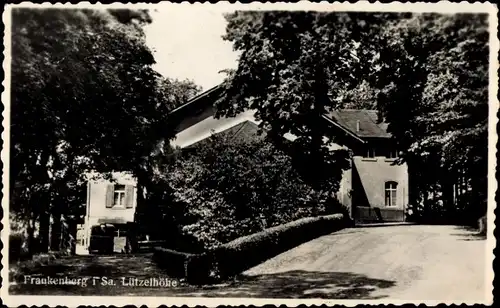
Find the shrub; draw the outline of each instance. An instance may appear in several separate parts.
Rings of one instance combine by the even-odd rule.
[[[261,137],[248,140],[239,140],[231,139],[226,136],[216,135],[200,143],[179,158],[172,169],[165,173],[166,178],[165,182],[170,183],[173,190],[174,199],[169,206],[175,220],[181,228],[182,233],[193,237],[206,249],[212,249],[239,237],[261,231],[265,229],[305,217],[330,214],[340,212],[341,208],[332,191],[314,189],[304,181],[294,169],[291,158]]]
[[[188,282],[197,284],[198,283],[204,283],[209,281],[211,265],[206,255],[204,254],[196,254],[180,252],[160,247],[155,247],[153,250],[153,260],[157,263],[159,267],[164,269],[169,276],[177,278],[185,278]]]
[[[205,253],[195,254],[179,252],[163,248],[154,248],[153,260],[161,267],[165,269],[167,274],[177,278],[186,278],[188,282],[196,284],[210,283],[215,281],[233,276],[267,259],[316,237],[342,229],[347,222],[342,214],[304,218],[285,224],[269,228],[260,232],[238,238],[228,243],[219,246]]]
[[[218,247],[208,253],[210,261],[215,267],[214,272],[217,272],[220,278],[226,278],[238,274],[247,269],[267,259],[307,241],[322,235],[327,234],[342,229],[345,222],[343,214],[335,214],[333,215],[304,218],[278,226],[270,228],[260,232],[239,238]]]
[[[188,260],[194,254],[179,252],[165,248],[155,247],[153,250],[153,260],[162,268],[166,270],[166,273],[174,277],[182,278],[187,276],[185,267]]]
[[[484,200],[467,199],[474,196],[470,194],[461,196],[461,199],[454,203],[450,203],[446,204],[444,198],[430,198],[424,201],[421,201],[415,205],[407,205],[405,208],[407,221],[409,221],[426,224],[455,224],[473,226],[477,226],[478,220],[483,216],[486,211],[488,201]]]

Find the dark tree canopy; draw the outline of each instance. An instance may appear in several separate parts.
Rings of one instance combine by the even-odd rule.
[[[226,95],[218,103],[218,115],[230,116],[247,109],[256,110],[256,116],[277,144],[287,132],[297,138],[287,145],[290,153],[294,153],[294,164],[302,170],[301,174],[315,185],[337,190],[343,170],[349,167],[348,154],[345,150],[330,151],[329,147],[335,142],[335,136],[321,127],[322,117],[328,110],[340,108],[340,102],[334,99],[340,94],[332,84],[343,84],[348,87],[355,83],[357,64],[357,53],[363,53],[363,50],[358,50],[354,34],[364,27],[348,14],[328,14],[305,12],[271,12],[237,12],[227,16],[228,24],[225,39],[232,42],[235,50],[241,52],[237,69],[230,72],[226,84]]]
[[[232,116],[246,109],[254,109],[264,128],[278,138],[289,132],[298,138],[292,143],[293,153],[301,153],[296,161],[313,163],[313,177],[335,189],[343,169],[347,167],[346,156],[342,151],[328,151],[329,144],[337,140],[325,130],[317,129],[322,117],[329,109],[352,108],[366,108],[379,110],[379,119],[388,122],[388,128],[402,153],[399,163],[408,162],[410,169],[410,178],[419,182],[446,182],[447,175],[451,175],[454,182],[467,175],[468,187],[473,186],[479,200],[484,200],[487,163],[488,75],[488,45],[487,16],[467,14],[428,14],[288,12],[265,11],[261,12],[237,12],[227,16],[228,24],[225,39],[231,41],[235,50],[240,53],[238,68],[229,72],[225,85],[225,96],[218,103],[218,115]],[[414,192],[429,192],[429,186],[413,189]],[[433,170],[434,174],[426,174],[423,169]]]
[[[179,156],[175,163],[168,166],[168,170],[160,175],[174,189],[174,198],[162,207],[167,222],[162,225],[177,225],[173,221],[180,225],[180,233],[186,237],[191,236],[205,248],[212,248],[242,236],[251,234],[273,226],[279,225],[305,217],[335,213],[345,211],[332,197],[328,191],[316,190],[300,179],[296,171],[292,166],[289,156],[275,147],[262,136],[249,135],[245,138],[236,138],[232,135],[217,134],[196,144],[193,148]],[[175,232],[169,232],[173,238]]]
[[[165,87],[171,89],[170,94],[171,95],[170,99],[176,103],[175,108],[187,102],[192,98],[201,92],[202,92],[202,87],[198,85],[193,81],[188,79],[183,80],[175,79],[170,79],[170,78],[165,81]]]
[[[167,80],[151,68],[155,60],[145,41],[142,26],[151,21],[146,11],[117,10],[48,9],[23,9],[13,9],[12,50],[11,135],[11,152],[10,175],[12,195],[11,210],[31,219],[48,212],[66,213],[83,201],[74,198],[78,193],[78,188],[85,180],[85,172],[132,171],[142,183],[147,180],[154,161],[150,154],[157,149],[159,141],[173,137],[174,132],[168,124],[168,112],[184,99],[181,93],[186,89],[192,92],[193,84]],[[74,205],[67,200],[76,200]]]
[[[372,76],[373,85],[381,90],[376,103],[380,114],[389,124],[388,129],[404,150],[402,160],[407,162],[412,166],[426,166],[417,169],[412,173],[414,182],[421,187],[414,187],[414,191],[427,192],[425,187],[437,182],[445,195],[447,186],[460,182],[460,190],[464,190],[467,200],[463,201],[476,204],[477,211],[475,215],[485,210],[488,146],[488,43],[489,35],[486,15],[457,14],[453,15],[422,14],[396,23],[390,23],[379,36],[381,49]]]

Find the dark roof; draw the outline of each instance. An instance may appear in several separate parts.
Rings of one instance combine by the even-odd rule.
[[[213,97],[217,97],[221,94],[222,90],[222,85],[220,84],[218,85],[213,87],[201,93],[190,99],[185,103],[176,108],[169,112],[172,114],[175,113],[187,108],[191,105],[203,99],[209,98],[213,96]],[[210,102],[213,103],[213,101]]]
[[[230,138],[233,140],[236,139],[243,140],[247,140],[252,139],[259,135],[259,129],[258,125],[253,122],[249,121],[245,121],[228,129],[220,133],[221,134],[225,134]]]
[[[346,109],[344,110],[339,110],[331,111],[327,116],[328,118],[336,123],[343,128],[361,138],[390,138],[391,134],[387,132],[387,123],[379,123],[376,110],[362,110]],[[358,128],[358,122],[359,124],[359,131]]]
[[[391,134],[387,132],[387,123],[379,123],[376,110],[367,110],[343,109],[329,112],[325,117],[335,125],[362,141],[363,138],[390,138]],[[223,91],[222,85],[218,85],[198,95],[179,107],[171,111],[172,116],[176,114],[182,118],[190,116],[191,109],[196,108],[200,108],[206,104],[212,106]],[[236,134],[245,134],[249,127],[255,126],[255,130],[259,129],[255,123],[246,121],[235,126],[221,133],[228,131],[238,130],[241,126],[245,127],[242,132]],[[359,120],[359,132],[356,126]]]
[[[258,125],[253,122],[249,121],[244,121],[223,131],[213,134],[219,136],[225,136],[231,140],[240,141],[249,141],[263,136],[259,133],[259,129]],[[203,139],[187,147],[188,148],[193,148],[200,143],[208,139]]]

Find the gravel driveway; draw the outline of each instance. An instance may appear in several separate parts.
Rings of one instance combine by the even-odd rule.
[[[486,240],[463,228],[454,226],[433,226],[411,225],[403,226],[360,228],[347,229],[313,240],[280,255],[247,271],[245,275],[254,279],[266,281],[268,277],[284,277],[291,275],[296,278],[290,279],[284,286],[307,297],[311,294],[329,298],[362,298],[367,299],[386,298],[408,300],[483,300],[485,293],[485,274]],[[302,278],[312,280],[308,288],[300,288]],[[279,285],[268,284],[269,292],[278,291]],[[300,287],[294,289],[294,282]]]

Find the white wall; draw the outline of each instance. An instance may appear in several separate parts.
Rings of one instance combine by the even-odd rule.
[[[89,188],[88,217],[91,223],[91,225],[97,223],[98,219],[107,218],[113,218],[122,219],[126,222],[134,222],[134,216],[137,203],[137,187],[136,189],[137,182],[131,175],[124,173],[113,173],[113,178],[116,182],[115,183],[102,179],[91,180],[88,182]],[[117,208],[119,207],[106,208],[106,191],[109,184],[133,185],[134,189],[132,199],[132,208]]]
[[[88,254],[88,247],[90,239],[91,231],[92,226],[99,225],[101,219],[116,219],[125,223],[134,221],[135,212],[137,205],[137,181],[130,174],[123,172],[116,172],[111,175],[116,182],[112,182],[98,177],[96,173],[87,174],[88,181],[87,185],[87,205],[84,226],[82,231],[84,234],[84,240],[82,244],[83,247],[77,247],[77,254]],[[132,206],[131,208],[119,208],[115,207],[109,208],[106,207],[106,191],[109,184],[133,185]]]
[[[374,158],[365,158],[361,156],[354,156],[352,162],[356,167],[369,203],[373,207],[385,207],[385,183],[389,181],[394,181],[398,183],[397,188],[397,204],[394,208],[402,209],[408,204],[408,191],[409,189],[407,164],[397,165],[393,165],[394,160],[389,159],[384,156],[378,156]],[[344,171],[339,190],[337,194],[338,200],[349,209],[350,214],[352,215],[352,197],[350,193],[352,186],[352,168]],[[346,147],[334,144],[330,146],[330,150],[342,149],[346,149]]]
[[[385,157],[365,158],[356,155],[353,159],[367,197],[371,207],[385,207],[385,183],[389,181],[394,181],[398,183],[397,188],[397,205],[395,208],[403,209],[408,203],[408,172],[406,164],[398,165],[392,165],[393,161]]]
[[[397,208],[403,208],[408,201],[408,174],[406,165],[394,166],[390,164],[393,162],[388,160],[384,157],[378,157],[367,160],[356,155],[353,159],[353,164],[356,164],[360,176],[362,180],[365,191],[371,206],[385,206],[385,181],[394,181],[398,182],[398,186],[397,190],[398,200]],[[259,125],[259,123],[254,116],[254,111],[250,110],[239,114],[235,117],[216,119],[210,115],[212,111],[207,109],[206,118],[180,132],[172,142],[173,146],[185,147],[209,137],[214,133],[220,132],[246,121],[251,121]],[[351,211],[352,209],[352,198],[350,192],[352,188],[352,171],[351,169],[344,172],[339,191],[337,195],[340,202]],[[333,143],[330,147],[331,150],[347,148]],[[295,139],[294,135],[286,134],[285,137],[291,140]]]

